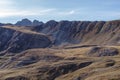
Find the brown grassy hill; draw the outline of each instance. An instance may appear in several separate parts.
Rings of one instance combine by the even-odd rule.
[[[103,47],[101,46],[102,49],[110,49],[109,51],[112,49],[116,49],[118,52],[118,54],[112,55],[101,56],[97,57],[89,55],[88,54],[94,47],[79,48],[69,49],[52,49],[48,48],[44,49],[32,49],[25,51],[22,52],[14,56],[11,56],[7,55],[3,57],[1,55],[1,61],[0,65],[2,65],[0,71],[0,80],[115,80],[113,79],[118,80],[120,79],[120,57],[120,47],[118,46],[105,46]],[[106,53],[101,50],[99,50],[99,52],[101,51],[101,53],[106,54]],[[98,52],[97,54],[99,54]]]

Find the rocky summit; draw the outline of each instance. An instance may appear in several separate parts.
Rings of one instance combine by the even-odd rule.
[[[51,20],[45,23],[41,22],[37,20],[31,21],[27,19],[22,19],[24,20],[19,21],[15,24],[6,24],[0,23],[0,80],[120,80],[120,20],[106,21],[68,21],[62,20],[64,21],[59,21]]]
[[[34,20],[33,22],[26,18],[27,19],[22,19],[22,20],[17,22],[15,25],[18,26],[37,26],[42,24],[44,23],[37,21],[39,20]]]

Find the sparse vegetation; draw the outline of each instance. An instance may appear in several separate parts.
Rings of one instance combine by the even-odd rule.
[[[109,79],[112,80],[120,80],[120,78],[116,78],[118,79]]]
[[[41,23],[41,25],[33,27],[28,24],[28,26],[6,26],[0,27],[0,76],[0,80],[120,80],[120,53],[119,34],[120,30],[119,25],[117,29],[117,24],[118,26],[120,22],[119,20],[117,21],[107,21],[109,22],[97,21],[93,22],[87,21],[62,21],[58,22],[54,21],[50,21],[46,23]],[[44,32],[44,34],[42,33],[40,32]],[[109,26],[111,25],[112,27]]]
[[[0,70],[0,79],[2,79],[2,80],[14,78],[14,80],[17,76],[21,76],[25,78],[26,79],[21,78],[24,80],[62,80],[68,80],[79,79],[76,77],[80,77],[80,79],[91,80],[101,80],[99,79],[103,77],[99,77],[105,75],[105,80],[109,79],[109,76],[112,75],[116,76],[119,75],[119,71],[120,67],[119,68],[120,60],[120,55],[112,56],[98,57],[89,56],[86,54],[85,53],[89,52],[90,49],[91,51],[91,47],[80,48],[78,47],[79,48],[69,49],[62,49],[62,52],[61,49],[33,49],[27,50],[21,53],[14,56],[6,56],[12,58],[6,58],[8,59],[4,61],[8,63],[4,63],[5,66],[1,72]],[[32,60],[37,60],[37,62],[29,64],[30,65],[17,66],[21,61],[26,60]],[[85,66],[82,64],[80,64],[85,62],[91,62],[91,64],[86,66]],[[119,78],[114,78],[116,79],[110,79],[113,80],[119,80]],[[113,47],[117,49],[118,49],[119,51],[120,47]],[[13,60],[12,62],[8,62],[11,60]],[[9,70],[5,70],[8,68],[9,68]],[[1,60],[4,60],[2,57]],[[45,57],[43,56],[47,56],[48,57]],[[82,68],[79,67],[83,66],[82,67]],[[96,76],[97,78],[97,79],[95,78]],[[64,54],[63,52],[64,50]]]

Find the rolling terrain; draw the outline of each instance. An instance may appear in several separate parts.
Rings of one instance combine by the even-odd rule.
[[[17,23],[14,25],[1,25],[0,28],[0,80],[120,80],[120,20],[108,21],[62,21],[58,22],[53,20],[49,21],[46,23],[44,23],[36,21],[37,22],[34,27],[32,22],[31,25],[25,24],[22,25],[22,21],[24,22],[24,20],[22,20],[19,24]]]

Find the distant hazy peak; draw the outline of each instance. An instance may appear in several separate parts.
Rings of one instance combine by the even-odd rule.
[[[17,22],[15,25],[20,26],[37,26],[43,24],[43,22],[39,22],[38,20],[34,20],[33,22],[30,20],[26,18],[25,19],[21,19],[23,20]]]
[[[37,26],[42,24],[44,23],[37,20],[34,20],[32,24],[33,26]]]

